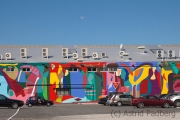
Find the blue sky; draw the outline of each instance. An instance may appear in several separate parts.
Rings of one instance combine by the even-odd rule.
[[[0,0],[0,44],[8,44],[39,45],[43,44],[48,45],[48,44],[53,45],[59,44],[60,45],[79,45],[86,44],[95,45],[122,44],[176,44],[180,43],[180,0]],[[84,16],[84,19],[81,19],[80,16]]]

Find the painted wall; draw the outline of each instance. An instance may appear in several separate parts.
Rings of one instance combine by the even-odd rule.
[[[12,63],[10,64],[0,63],[0,94],[5,95],[10,98],[15,99],[26,101],[28,97],[36,95],[41,96],[46,99],[49,99],[57,103],[64,103],[80,101],[87,101],[96,100],[100,97],[107,94],[111,91],[125,92],[129,94],[133,95],[137,97],[142,96],[149,94],[163,94],[167,93],[180,92],[180,62],[162,62],[164,63],[156,62],[134,62],[136,63],[128,62],[107,63],[105,62],[87,62],[83,63]],[[100,68],[104,66],[111,67],[118,67],[117,72],[100,72],[99,69],[95,72],[88,72],[86,67],[96,67]],[[70,95],[60,96],[56,95],[56,89],[53,88],[59,88],[59,83],[63,85],[64,88],[70,88]],[[70,67],[77,67],[79,71],[75,72],[69,72],[68,69]],[[6,69],[8,66],[14,67],[16,71],[12,72],[7,72]],[[32,72],[22,72],[22,68],[30,68]]]

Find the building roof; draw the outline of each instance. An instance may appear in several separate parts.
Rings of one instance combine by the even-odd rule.
[[[2,55],[2,60],[0,60],[0,63],[19,62],[77,62],[79,58],[80,59],[83,59],[84,62],[127,62],[140,62],[144,61],[148,62],[153,61],[180,61],[179,55],[180,49],[180,44],[178,45],[123,45],[122,49],[120,49],[120,45],[0,45],[0,55]],[[162,50],[165,52],[164,55],[164,59],[158,59],[156,54],[156,50]],[[27,50],[27,59],[25,58],[22,59],[20,49],[22,48],[26,48]],[[67,47],[69,51],[68,58],[63,58],[62,53],[62,49]],[[42,55],[42,48],[48,48],[48,58],[43,58]],[[81,55],[81,49],[83,48],[87,48],[87,58],[83,58]],[[169,58],[168,55],[168,50],[174,50],[175,52],[175,57],[173,58]],[[123,52],[130,54],[127,56],[123,56],[123,58],[120,57],[120,51],[125,51]],[[6,53],[11,53],[11,60],[6,60],[6,56],[5,58]],[[100,59],[96,59],[92,58],[92,54],[95,52],[96,53],[97,52],[98,54],[98,58]],[[72,56],[74,52],[78,53],[78,59],[74,59]],[[145,48],[143,54],[142,52],[138,52],[138,47],[141,46],[140,48]],[[107,53],[107,58],[102,58],[102,54],[103,52]]]

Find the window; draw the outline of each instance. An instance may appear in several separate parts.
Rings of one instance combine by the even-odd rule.
[[[6,68],[6,71],[9,72],[14,72],[14,68],[8,67],[10,68]]]
[[[120,98],[126,98],[126,95],[120,95]]]
[[[109,70],[105,67],[101,68],[100,67],[100,72],[104,72]]]
[[[154,96],[149,96],[149,99],[158,99]]]
[[[59,95],[66,95],[70,94],[69,89],[67,88],[63,88],[59,89],[56,89],[56,94]]]
[[[107,71],[112,71],[113,72],[117,71],[117,68],[112,67],[107,69],[109,70]]]
[[[22,71],[25,72],[30,72],[30,68],[23,68]]]
[[[70,68],[69,69],[70,72],[77,71],[78,71],[78,69],[74,67]]]
[[[0,96],[0,100],[4,100],[6,99],[2,96]]]
[[[91,67],[93,68],[88,68],[88,72],[96,72],[97,70],[97,68]]]

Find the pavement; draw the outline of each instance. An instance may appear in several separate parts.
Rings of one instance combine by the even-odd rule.
[[[31,107],[23,106],[23,108],[19,109],[19,112],[17,109],[1,108],[0,109],[0,120],[10,120],[9,118],[11,117],[11,120],[82,120],[83,119],[88,120],[92,119],[97,120],[116,120],[120,119],[127,120],[137,120],[141,119],[152,120],[157,120],[161,119],[166,120],[179,120],[180,116],[180,109],[172,107],[171,108],[151,107],[146,107],[142,109],[131,106],[120,106],[122,107],[114,106],[107,106],[96,104],[90,104],[92,105],[86,104],[82,104],[84,105],[78,104],[56,104],[54,105],[49,107],[45,106],[35,106]]]

